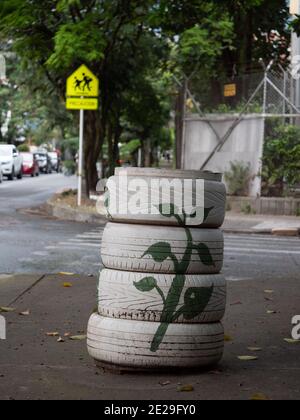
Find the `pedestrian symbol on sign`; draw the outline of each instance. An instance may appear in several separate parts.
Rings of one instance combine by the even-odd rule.
[[[81,90],[81,88],[82,80],[79,80],[76,76],[75,78],[74,89],[77,90],[77,89]]]
[[[75,76],[74,88],[75,90],[81,92],[83,95],[86,91],[86,87],[89,92],[91,91],[91,83],[93,80],[92,78],[83,73],[82,76],[83,77],[82,80],[80,80]]]
[[[84,73],[83,74],[84,77],[83,78],[84,85],[83,86],[83,90],[85,93],[85,89],[87,86],[88,91],[91,91],[90,84],[93,80],[93,79],[89,77]]]
[[[67,83],[67,97],[91,97],[96,98],[99,94],[99,82],[96,76],[84,65],[83,65],[69,77]]]

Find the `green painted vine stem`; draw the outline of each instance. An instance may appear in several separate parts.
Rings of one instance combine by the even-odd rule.
[[[147,250],[143,256],[150,255],[155,262],[161,263],[170,258],[173,263],[176,275],[169,290],[167,297],[165,297],[163,292],[158,285],[155,277],[147,277],[133,284],[140,292],[149,292],[156,289],[162,299],[164,306],[160,321],[160,324],[151,344],[151,352],[157,352],[167,332],[169,325],[183,316],[185,320],[191,320],[202,313],[205,309],[211,298],[214,287],[190,288],[186,291],[184,298],[184,305],[176,312],[185,286],[186,278],[186,274],[192,258],[193,252],[197,251],[203,264],[207,265],[214,266],[215,264],[208,248],[205,244],[194,244],[192,235],[190,229],[186,227],[186,222],[187,216],[183,211],[183,218],[181,219],[173,204],[168,205],[170,212],[166,215],[164,211],[163,205],[159,206],[160,212],[166,217],[175,217],[180,227],[184,227],[187,239],[187,245],[182,261],[179,261],[173,253],[170,244],[166,242],[160,242],[153,245]],[[205,210],[205,219],[207,218],[212,208]]]

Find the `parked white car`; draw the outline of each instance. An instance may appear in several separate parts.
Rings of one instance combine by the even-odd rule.
[[[0,164],[1,162],[3,176],[7,177],[10,180],[14,180],[15,176],[16,177],[21,180],[23,175],[22,170],[23,159],[22,157],[14,145],[0,145]]]

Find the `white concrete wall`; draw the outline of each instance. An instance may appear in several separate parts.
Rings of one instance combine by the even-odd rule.
[[[264,133],[264,118],[260,115],[255,114],[245,116],[244,118],[235,129],[219,153],[218,151],[208,164],[205,169],[223,173],[228,170],[230,166],[230,162],[235,161],[250,163],[253,177],[250,186],[250,196],[255,197],[260,196],[261,192],[261,179],[259,175],[261,171],[261,162],[263,153]],[[190,169],[199,170],[205,161],[218,143],[216,136],[205,120],[195,115],[189,115],[186,121],[184,148],[184,169]],[[238,116],[236,115],[210,115],[207,117],[222,138],[230,128]]]

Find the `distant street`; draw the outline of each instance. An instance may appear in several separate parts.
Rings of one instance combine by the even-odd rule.
[[[42,204],[54,193],[64,188],[76,188],[76,179],[64,177],[63,175],[48,175],[34,179],[26,178],[21,181],[9,182],[4,182],[0,187],[0,273],[53,273],[66,272],[97,275],[101,266],[100,261],[100,249],[103,227],[92,225],[60,221],[44,217],[21,213],[17,210],[33,207]],[[261,235],[242,235],[226,234],[224,271],[228,279],[232,281],[264,279],[275,279],[283,282],[287,277],[296,279],[299,275],[300,261],[300,240],[296,238],[279,238]]]
[[[0,273],[55,273],[63,271],[83,273],[97,272],[99,265],[99,247],[87,253],[85,248],[74,245],[66,246],[64,244],[92,229],[96,229],[96,226],[88,226],[79,223],[65,222],[23,213],[18,210],[41,205],[56,192],[64,188],[76,188],[76,177],[70,178],[60,175],[53,174],[32,179],[28,178],[12,182],[5,181],[0,187]]]

